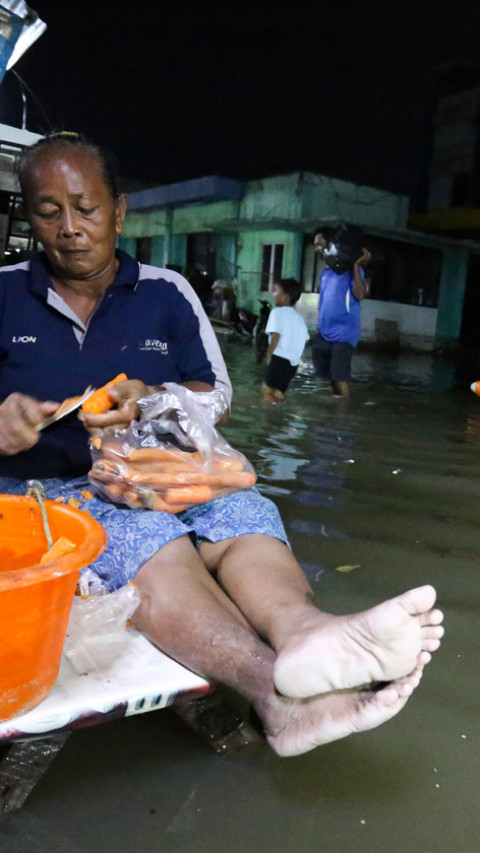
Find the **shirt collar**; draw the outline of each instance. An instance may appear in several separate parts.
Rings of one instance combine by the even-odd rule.
[[[51,272],[51,268],[47,258],[44,252],[40,252],[30,261],[30,288],[31,292],[47,298],[49,288],[52,288]],[[110,287],[114,287],[127,286],[133,289],[137,285],[139,276],[139,265],[137,261],[122,250],[116,249],[116,256],[119,261],[119,266],[115,278]]]

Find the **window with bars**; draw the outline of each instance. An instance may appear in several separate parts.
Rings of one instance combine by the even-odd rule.
[[[282,278],[282,274],[284,250],[284,244],[280,243],[264,243],[262,249],[262,260],[260,282],[260,287],[261,291],[269,291],[275,282]]]

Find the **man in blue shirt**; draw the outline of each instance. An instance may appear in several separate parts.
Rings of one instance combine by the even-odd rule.
[[[368,293],[362,265],[371,259],[371,253],[363,247],[361,254],[346,271],[338,272],[327,266],[321,274],[319,286],[319,315],[317,325],[318,334],[312,341],[312,357],[316,373],[321,377],[330,380],[334,393],[346,397],[350,396],[351,364],[352,356],[360,336],[361,309],[360,302]],[[328,242],[325,232],[319,229],[314,236],[314,250],[323,258]]]

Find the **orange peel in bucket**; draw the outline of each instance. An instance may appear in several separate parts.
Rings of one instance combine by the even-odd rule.
[[[57,559],[74,550],[76,547],[75,543],[71,542],[67,537],[62,536],[54,542],[52,546],[40,559],[40,565],[44,564],[52,560]]]

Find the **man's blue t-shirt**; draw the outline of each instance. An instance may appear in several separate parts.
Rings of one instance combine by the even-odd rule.
[[[320,292],[318,305],[319,313],[317,329],[324,338],[330,341],[346,342],[356,347],[360,336],[361,311],[360,302],[353,294],[353,274],[349,271],[339,275],[327,267],[322,273],[320,279]],[[363,270],[361,272],[363,278]]]

